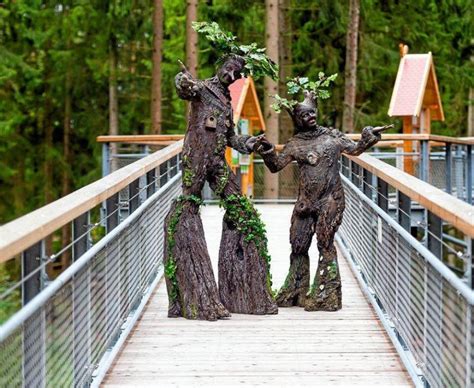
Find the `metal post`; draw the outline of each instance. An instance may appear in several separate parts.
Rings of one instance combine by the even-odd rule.
[[[344,155],[342,155],[341,158],[342,162],[341,160],[342,171],[343,175],[349,178],[350,178],[350,174],[349,161],[348,157]]]
[[[442,232],[443,234],[442,220],[435,214],[428,210],[427,213],[427,246],[430,251],[438,258],[442,259]]]
[[[119,223],[119,213],[118,209],[119,201],[119,194],[117,193],[109,197],[106,201],[106,218],[107,216],[106,225],[106,232],[108,233],[114,229]]]
[[[168,180],[167,168],[167,164],[166,163],[162,163],[159,168],[160,180],[159,178],[160,186],[161,187],[163,187],[166,183]]]
[[[139,179],[137,179],[130,183],[128,187],[129,191],[129,214],[132,214],[139,206],[140,202],[138,192],[139,194]]]
[[[467,152],[466,159],[467,157],[466,187],[467,201],[469,204],[473,204],[473,200],[472,202],[473,196],[473,174],[474,176],[472,157],[472,145],[467,145],[466,148],[466,154]]]
[[[369,171],[367,169],[363,169],[363,191],[364,193],[367,197],[372,199],[372,186],[373,174]]]
[[[103,143],[102,148],[102,177],[106,176],[106,175],[110,174],[110,144],[108,143]]]
[[[148,171],[146,175],[146,187],[147,185],[146,193],[146,197],[148,198],[155,193],[156,189],[156,169],[151,169],[153,170]]]
[[[91,371],[89,368],[91,364],[91,350],[90,333],[91,319],[90,315],[91,307],[90,276],[90,269],[87,267],[72,278],[73,320],[74,331],[73,360],[74,386],[82,386],[91,380]],[[73,261],[78,260],[90,247],[89,231],[90,217],[89,211],[73,220]]]
[[[383,211],[388,212],[388,184],[380,178],[378,176],[377,181],[377,204]]]
[[[45,311],[42,307],[23,325],[23,387],[46,387],[46,357],[45,330],[46,326]],[[44,252],[44,241],[42,240],[23,252],[22,257],[22,279],[36,270],[34,275],[22,283],[22,301],[24,306],[40,293],[42,288],[42,272],[40,269]]]
[[[400,191],[397,191],[398,199],[398,215],[397,213],[398,222],[403,228],[409,232],[411,232],[411,198]]]
[[[360,169],[358,164],[353,161],[351,161],[351,180],[357,188],[360,188],[361,187],[360,178],[359,173],[360,175]]]
[[[451,143],[446,143],[445,148],[445,158],[446,188],[446,192],[451,194],[452,190],[452,156]]]
[[[428,182],[429,178],[429,145],[427,140],[422,140],[420,141],[421,145],[421,153],[420,174],[420,179],[424,181]]]
[[[469,281],[470,279],[470,287],[474,289],[474,238],[468,237],[467,238],[467,254],[470,261],[466,264],[471,268],[469,268],[470,274]]]

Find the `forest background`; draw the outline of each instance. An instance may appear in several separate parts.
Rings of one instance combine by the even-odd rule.
[[[214,21],[238,36],[242,43],[257,42],[261,47],[270,44],[269,55],[281,65],[279,86],[260,80],[257,84],[262,106],[269,106],[264,96],[270,91],[284,93],[284,82],[287,77],[300,76],[316,78],[319,71],[339,74],[331,99],[324,102],[319,120],[323,124],[349,130],[344,119],[345,75],[350,74],[350,53],[356,50],[357,58],[352,70],[357,76],[354,112],[350,116],[356,132],[366,125],[388,123],[387,110],[399,62],[399,43],[407,43],[412,53],[433,53],[446,119],[445,123],[435,123],[431,132],[454,136],[466,135],[468,130],[468,113],[474,80],[473,63],[472,2],[468,0],[433,1],[385,0],[310,1],[306,0],[117,0],[109,1],[87,0],[68,1],[8,0],[0,3],[0,225],[100,178],[100,148],[96,141],[97,135],[112,134],[184,133],[186,125],[186,104],[177,97],[174,88],[174,75],[180,70],[177,60],[182,59],[200,79],[213,74],[216,57],[205,39],[199,39],[190,27],[191,20]],[[291,127],[284,113],[279,117],[267,112],[268,126],[281,143],[291,135]],[[350,47],[350,32],[356,28],[356,47]]]

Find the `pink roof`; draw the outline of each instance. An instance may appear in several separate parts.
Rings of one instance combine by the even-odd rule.
[[[236,81],[232,84],[230,85],[229,89],[230,91],[232,108],[235,113],[235,109],[236,110],[245,84],[246,78],[241,78]]]
[[[431,53],[427,54],[407,54],[401,60],[390,104],[389,112],[389,116],[419,116],[430,69],[432,65],[432,60]]]

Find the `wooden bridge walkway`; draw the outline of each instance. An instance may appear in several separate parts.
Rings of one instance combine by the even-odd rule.
[[[192,321],[167,318],[167,298],[163,280],[158,286],[135,329],[130,336],[115,363],[108,373],[103,383],[103,387],[186,386],[302,386],[315,387],[341,385],[350,386],[405,387],[413,385],[385,331],[363,294],[346,261],[340,258],[343,287],[343,309],[337,313],[307,312],[300,308],[281,308],[277,316],[254,316],[234,314],[231,319],[215,322]],[[260,205],[259,209],[267,226],[269,239],[269,249],[272,256],[272,270],[275,288],[283,283],[288,268],[290,247],[288,240],[289,223],[292,210],[292,205]],[[222,213],[218,206],[205,206],[202,211],[208,244],[215,269],[221,230]],[[311,254],[312,275],[316,271],[317,253],[314,243]]]

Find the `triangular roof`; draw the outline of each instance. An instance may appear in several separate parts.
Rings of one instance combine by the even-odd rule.
[[[231,102],[233,110],[233,118],[236,126],[243,113],[247,117],[253,119],[253,125],[264,131],[266,130],[265,122],[262,113],[257,95],[253,78],[249,77],[239,79],[229,86],[231,98]]]
[[[397,75],[388,113],[389,116],[420,116],[421,108],[430,108],[431,120],[437,120],[444,121],[444,114],[431,52],[427,54],[406,54],[401,59]]]

